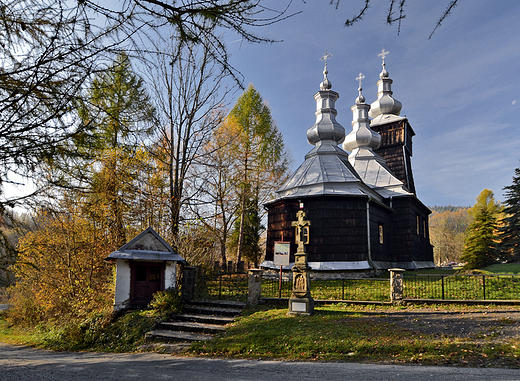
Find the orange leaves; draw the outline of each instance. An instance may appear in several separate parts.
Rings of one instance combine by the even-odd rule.
[[[23,319],[21,313],[27,304],[29,298],[44,319],[56,319],[74,316],[84,316],[94,310],[105,308],[110,305],[111,293],[111,266],[103,261],[113,249],[102,231],[96,228],[93,223],[76,214],[78,206],[63,201],[64,210],[58,213],[41,212],[39,216],[40,229],[26,235],[20,240],[18,261],[13,268],[18,280],[13,292],[18,295],[14,300],[14,309],[16,314]]]

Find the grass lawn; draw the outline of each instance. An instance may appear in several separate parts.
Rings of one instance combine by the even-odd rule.
[[[448,365],[497,366],[520,367],[520,337],[499,342],[490,337],[488,341],[480,340],[478,344],[474,340],[445,334],[424,334],[416,330],[402,327],[397,323],[378,318],[378,313],[403,310],[403,307],[387,306],[356,306],[340,304],[338,305],[317,307],[314,316],[287,316],[287,307],[261,306],[249,309],[222,335],[209,342],[194,343],[191,347],[188,354],[200,356],[218,356],[236,358],[319,361],[337,361],[399,363],[420,363],[426,365]],[[477,307],[443,306],[434,308],[446,309],[463,313],[469,309]],[[417,308],[408,305],[407,310]]]
[[[519,274],[520,272],[520,264],[518,263],[508,263],[506,264],[496,264],[486,267],[481,270],[483,274]]]

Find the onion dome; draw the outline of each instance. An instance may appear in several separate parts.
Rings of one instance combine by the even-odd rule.
[[[370,121],[368,116],[370,105],[366,104],[364,96],[362,94],[362,89],[361,82],[364,77],[361,72],[356,80],[359,80],[359,89],[358,87],[359,94],[356,100],[356,104],[351,107],[353,114],[353,119],[352,123],[353,129],[346,137],[343,143],[343,149],[351,152],[357,149],[363,148],[373,150],[379,148],[381,141],[381,136],[370,128]]]
[[[372,103],[369,114],[370,117],[375,118],[381,115],[394,115],[399,116],[402,106],[401,102],[392,97],[393,93],[391,87],[393,80],[389,78],[389,74],[386,69],[385,58],[388,52],[383,49],[381,54],[378,55],[383,59],[382,64],[383,68],[380,74],[380,79],[377,83],[378,87],[378,99]]]
[[[343,126],[336,121],[337,111],[335,108],[335,101],[339,98],[339,94],[336,92],[331,90],[332,85],[327,76],[328,72],[327,68],[326,59],[331,57],[329,55],[324,56],[325,62],[325,67],[323,72],[324,78],[320,85],[320,89],[314,96],[317,105],[316,107],[317,111],[315,112],[316,118],[315,124],[307,130],[307,138],[309,143],[313,145],[320,145],[326,142],[329,144],[336,145],[343,142],[345,135],[345,130]]]

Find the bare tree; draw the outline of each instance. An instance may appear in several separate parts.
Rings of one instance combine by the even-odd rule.
[[[243,39],[253,42],[270,41],[251,32],[252,27],[266,25],[284,18],[286,9],[276,12],[263,7],[260,0],[223,0],[193,1],[127,0],[101,5],[97,2],[85,0],[70,3],[64,0],[7,0],[2,2],[0,17],[2,28],[0,32],[0,51],[2,58],[0,69],[0,182],[11,181],[13,173],[30,176],[41,162],[55,160],[58,155],[74,155],[78,152],[69,151],[66,142],[77,133],[77,123],[71,111],[71,101],[80,96],[83,86],[91,79],[93,74],[105,69],[115,54],[124,51],[132,55],[149,51],[149,38],[171,34],[176,47],[172,53],[173,61],[186,44],[203,45],[208,52],[210,58],[239,81],[239,73],[229,65],[225,43],[219,37],[222,29],[226,29],[238,34]],[[21,201],[16,197],[9,201],[4,198],[1,203]]]
[[[172,45],[166,48],[166,54],[157,54],[157,63],[150,72],[155,95],[157,109],[160,113],[162,126],[158,131],[157,142],[153,149],[155,157],[167,172],[169,196],[166,202],[170,216],[168,223],[170,227],[171,238],[174,243],[182,220],[181,213],[186,203],[197,203],[197,189],[187,186],[190,167],[198,161],[203,161],[203,148],[210,138],[213,130],[218,126],[222,117],[221,107],[229,90],[222,84],[229,73],[212,59],[212,53],[205,44],[198,46],[194,44],[186,44],[182,50],[175,52],[176,46]],[[178,55],[176,61],[172,62],[170,57],[174,54]]]
[[[407,4],[407,0],[389,0],[389,7],[387,13],[386,24],[391,25],[397,22],[398,24],[398,35],[400,32],[402,20],[406,17],[405,7]],[[429,36],[430,40],[435,32],[452,12],[454,7],[457,5],[459,0],[450,0],[445,10],[437,22]],[[351,18],[347,19],[344,24],[347,26],[351,26],[362,20],[370,8],[371,0],[365,0],[362,9]],[[341,0],[330,0],[330,4],[335,5],[336,9],[339,7]]]

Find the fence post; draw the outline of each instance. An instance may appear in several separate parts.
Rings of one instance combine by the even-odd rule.
[[[403,274],[406,270],[398,268],[392,268],[394,269],[389,269],[390,273],[390,298],[392,303],[396,303],[398,304],[402,302],[403,298],[403,289],[404,291],[403,282]]]
[[[195,267],[184,267],[183,271],[182,294],[182,300],[187,301],[194,299],[195,293],[195,288],[197,276],[198,269]]]
[[[250,269],[248,272],[248,304],[253,305],[257,305],[259,301],[261,294],[261,290],[262,276],[263,270],[259,269]]]

